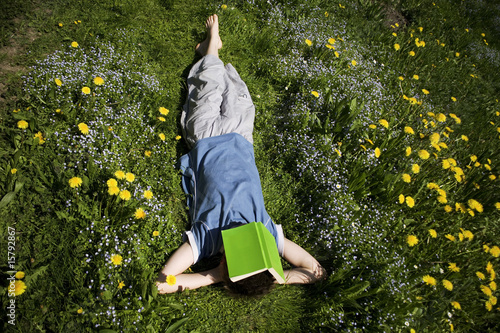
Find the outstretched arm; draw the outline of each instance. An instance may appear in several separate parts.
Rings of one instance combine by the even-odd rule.
[[[284,259],[294,266],[296,267],[289,270],[285,270],[284,273],[286,281],[285,284],[307,284],[314,283],[322,279],[325,279],[327,275],[326,271],[319,263],[316,259],[300,246],[290,240],[285,238],[284,251],[283,255]]]
[[[194,260],[190,243],[186,242],[180,246],[168,260],[166,264],[160,273],[156,284],[160,294],[171,293],[188,289],[194,289],[222,281],[219,272],[219,267],[204,272],[198,273],[184,274],[182,273],[193,264]],[[167,275],[174,275],[176,278],[176,282],[173,286],[165,282]]]

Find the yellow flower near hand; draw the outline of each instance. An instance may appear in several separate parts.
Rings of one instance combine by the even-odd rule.
[[[82,179],[79,177],[71,177],[73,178],[69,179],[69,183],[70,187],[75,188],[80,187],[82,183]]]
[[[166,283],[171,286],[175,285],[176,283],[176,277],[173,275],[167,275],[166,279]]]

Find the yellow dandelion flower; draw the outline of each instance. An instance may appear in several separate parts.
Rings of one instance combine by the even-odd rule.
[[[437,233],[436,230],[432,229],[429,229],[428,231],[430,235],[432,238],[436,238],[437,237]]]
[[[484,164],[484,168],[489,171],[491,171],[491,166],[487,164]]]
[[[410,51],[409,54],[411,56],[415,56],[415,52],[414,51]]]
[[[90,94],[91,91],[89,87],[84,86],[81,91],[83,91],[81,92],[87,95]]]
[[[405,173],[402,176],[403,181],[409,183],[411,182],[411,176],[409,174]]]
[[[448,149],[448,147],[446,143],[444,142],[440,142],[438,143],[439,147],[440,147],[444,149]]]
[[[124,179],[125,177],[125,173],[123,171],[119,170],[117,171],[116,171],[114,175],[119,179]]]
[[[444,196],[438,196],[437,199],[438,202],[442,204],[446,204],[448,202],[446,197]]]
[[[152,199],[153,195],[152,191],[150,190],[146,190],[145,192],[144,190],[143,197],[148,200]]]
[[[474,236],[472,232],[468,230],[462,230],[464,237],[465,237],[469,240],[473,240]]]
[[[432,133],[429,137],[429,139],[432,145],[433,144],[437,144],[439,142],[440,138],[440,134],[438,133]]]
[[[467,212],[470,214],[468,215],[475,216],[475,212],[471,209],[467,209]]]
[[[438,113],[435,118],[437,118],[435,119],[439,122],[445,122],[446,120],[446,115],[445,115],[442,113]]]
[[[167,115],[169,112],[169,110],[164,107],[161,107],[160,106],[159,111],[162,115]]]
[[[449,270],[453,272],[459,272],[460,270],[459,266],[458,268],[456,264],[457,263],[450,263],[448,267]]]
[[[415,246],[418,242],[419,241],[417,237],[413,235],[408,235],[407,238],[407,242],[410,247],[411,247]]]
[[[93,81],[95,85],[98,85],[99,86],[104,84],[104,79],[100,77],[95,77]]]
[[[486,301],[485,304],[486,309],[489,311],[493,310],[492,309],[492,305],[490,301]]]
[[[402,80],[403,82],[404,78],[403,76],[399,76],[398,78],[401,82]]]
[[[450,165],[455,166],[457,166],[457,164],[456,160],[452,158],[449,158],[447,159],[450,164]]]
[[[142,208],[138,208],[138,210],[137,208],[134,214],[134,217],[137,219],[144,219],[146,217],[146,213],[145,212]]]
[[[495,281],[491,281],[489,285],[489,287],[492,291],[496,291],[497,287],[497,285]]]
[[[112,186],[108,188],[108,194],[111,195],[118,195],[120,193],[120,189],[116,186]]]
[[[407,146],[409,147],[406,147],[405,152],[407,157],[408,156],[410,155],[412,151],[411,147]]]
[[[461,243],[464,239],[464,235],[461,233],[459,233],[458,238],[459,236],[459,240]]]
[[[449,240],[454,242],[456,240],[454,236],[450,234],[448,234],[444,236]]]
[[[384,119],[380,119],[379,122],[379,124],[386,128],[390,127],[389,126],[389,125],[388,121]]]
[[[400,194],[398,200],[399,198],[399,203],[402,204],[405,202],[405,196],[402,194]]]
[[[496,202],[495,204],[495,208],[498,210],[500,210],[500,202]]]
[[[173,275],[168,275],[166,278],[166,283],[171,286],[176,284],[176,277]]]
[[[319,97],[319,93],[318,92],[313,90],[312,92],[311,90],[311,94],[315,97],[318,98]]]
[[[22,271],[18,271],[17,273],[16,271],[15,278],[18,279],[23,279],[25,277],[25,273]]]
[[[415,80],[419,80],[419,76],[416,74],[414,75],[413,76],[414,81]]]
[[[82,314],[83,312],[83,308],[80,307],[77,311],[78,314]]]
[[[477,270],[476,275],[480,280],[485,280],[486,277],[485,276],[482,272],[478,271]]]
[[[178,134],[175,138],[176,141],[177,139],[177,141],[181,139],[182,137],[179,135]]]
[[[34,135],[34,139],[38,138],[39,140],[38,142],[41,146],[41,144],[45,143],[46,140],[43,138],[43,134],[40,132],[39,132]]]
[[[415,134],[414,130],[411,128],[413,127],[407,126],[404,127],[404,132],[407,134]]]
[[[121,255],[117,254],[113,254],[115,255],[112,255],[110,259],[112,263],[116,266],[121,265],[123,259]]]
[[[19,280],[15,280],[14,285],[14,292],[15,296],[18,296],[24,293],[26,289],[27,286],[26,285],[23,281]]]
[[[493,306],[497,304],[497,297],[493,296],[490,296],[489,299],[489,301]]]
[[[71,44],[72,47],[77,48],[79,44],[75,41],[74,40]]]
[[[358,63],[354,60],[352,60],[351,63],[353,66],[356,66],[357,64]]]
[[[151,157],[152,152],[148,150],[147,149],[144,153],[146,157]]]
[[[119,196],[122,200],[126,201],[130,200],[131,196],[131,193],[127,190],[122,190],[121,192],[120,190]]]
[[[437,189],[436,190],[440,196],[442,196],[446,198],[447,196],[446,191],[442,190],[444,189],[439,188]]]
[[[497,246],[493,246],[490,250],[490,254],[494,256],[495,257],[499,257],[500,255],[500,248]]]
[[[444,287],[445,288],[450,291],[454,290],[453,289],[453,283],[448,280],[444,279],[443,281],[442,279],[442,283]]]
[[[456,98],[452,96],[451,99],[454,103],[455,102],[458,100]]]
[[[339,54],[336,50],[334,53],[337,58],[339,58]]]
[[[409,196],[408,195],[405,199],[406,203],[409,206],[407,207],[413,208],[415,204],[415,202],[413,198]]]
[[[449,205],[446,205],[444,208],[445,212],[449,213],[450,212],[454,209]]]
[[[81,186],[83,181],[82,180],[80,177],[71,177],[73,178],[69,179],[69,186],[73,188],[77,188],[77,187]]]
[[[121,289],[125,286],[124,281],[120,281],[118,285],[118,289]]]
[[[116,180],[117,179],[111,178],[107,181],[107,186],[110,187],[114,187],[118,186],[118,184]]]
[[[160,116],[161,117],[157,117],[158,120],[162,122],[165,122],[167,120],[165,118]]]
[[[429,93],[429,91],[425,89],[422,89],[422,92],[426,95],[430,94]]]
[[[135,179],[135,175],[132,173],[127,172],[125,176],[126,181],[131,182],[133,182]]]
[[[28,127],[29,125],[27,121],[23,120],[21,120],[17,122],[17,124],[18,128],[23,129],[29,128]]]
[[[380,157],[381,153],[380,149],[377,147],[376,149],[375,147],[375,151],[374,154],[375,152],[375,157],[378,158]]]
[[[489,175],[488,178],[493,181],[497,178],[495,175]]]
[[[436,279],[430,276],[430,275],[426,275],[422,277],[423,281],[424,282],[428,285],[435,286],[436,284]]]
[[[425,160],[429,158],[430,156],[429,152],[425,150],[419,150],[418,153],[418,155],[420,158]]]
[[[87,125],[84,123],[79,123],[78,126],[79,129],[82,134],[87,134],[89,133],[89,129],[88,125]]]
[[[412,171],[414,174],[418,174],[420,171],[420,166],[417,164],[413,164],[412,167]]]
[[[487,296],[492,296],[492,291],[488,286],[482,285],[481,284],[480,288],[483,293]]]
[[[465,213],[467,210],[466,206],[464,205],[466,204],[460,203],[455,203],[455,209],[458,213],[459,210],[461,213]]]
[[[222,4],[221,7],[222,10],[226,10],[227,9],[227,5],[226,4]]]
[[[312,45],[312,41],[308,39],[306,39],[305,42],[308,46],[311,46]]]
[[[62,85],[62,81],[58,78],[55,78],[54,81],[57,86],[61,86]]]
[[[462,140],[467,142],[469,140],[467,136],[465,135],[461,135],[461,138]]]
[[[455,309],[460,310],[461,310],[461,307],[459,302],[453,301],[452,300],[451,304]]]
[[[487,263],[486,270],[488,273],[491,273],[492,269],[493,271],[493,266],[491,262],[490,261]],[[487,247],[486,248],[488,249],[484,251],[486,252],[489,252],[489,247],[487,245],[483,245],[483,248]]]
[[[431,182],[427,184],[427,188],[430,189],[434,189],[436,190],[440,188],[438,184]]]
[[[397,52],[400,48],[400,45],[396,43],[395,45],[394,43],[394,48]]]
[[[472,209],[474,209],[479,212],[483,212],[483,206],[477,201],[473,199],[469,199],[468,202],[469,207]]]
[[[165,141],[165,137],[166,139],[165,134],[161,133],[160,132],[159,137],[162,141]]]
[[[329,38],[328,41],[328,43],[333,44],[331,45],[335,44],[336,40],[333,38]]]
[[[156,231],[156,229],[153,233],[153,237],[155,237],[159,236],[159,231]]]

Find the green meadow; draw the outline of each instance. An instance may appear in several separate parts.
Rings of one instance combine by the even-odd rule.
[[[500,270],[500,5],[499,1],[460,0],[272,0],[184,1],[168,0],[38,1],[4,0],[0,6],[0,293],[2,332],[500,332],[499,278]],[[188,151],[178,122],[186,94],[186,75],[198,58],[193,47],[205,38],[204,21],[213,12],[219,15],[222,46],[220,57],[226,63],[232,63],[248,86],[256,108],[254,147],[267,210],[275,222],[283,226],[285,236],[311,252],[329,272],[326,281],[307,286],[277,285],[269,295],[254,299],[230,297],[221,284],[171,295],[159,295],[154,283],[159,271],[182,241],[182,233],[190,227],[177,160]],[[192,267],[197,272],[217,265],[220,258],[211,258]]]

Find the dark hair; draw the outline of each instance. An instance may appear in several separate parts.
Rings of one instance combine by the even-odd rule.
[[[230,280],[227,266],[227,262],[224,254],[222,258],[223,264],[222,275],[222,279],[226,289],[234,296],[238,295],[249,296],[261,296],[266,294],[270,292],[274,285],[274,278],[270,272],[266,270],[266,271],[259,273],[238,281],[234,282]]]

